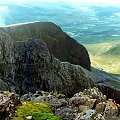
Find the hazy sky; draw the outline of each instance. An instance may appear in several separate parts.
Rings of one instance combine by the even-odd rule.
[[[85,2],[90,3],[99,4],[99,3],[103,4],[116,5],[120,5],[120,0],[3,0],[6,1],[18,3],[23,3],[27,2],[25,3],[32,1],[32,2],[39,1],[51,2],[55,1],[53,2],[60,1],[66,2],[79,3],[77,2],[82,3],[80,2],[85,3],[87,3]]]

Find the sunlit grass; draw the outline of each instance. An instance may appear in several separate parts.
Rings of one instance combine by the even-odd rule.
[[[104,70],[104,71],[116,74],[120,74],[120,61],[119,63],[120,59],[120,41],[114,41],[110,42],[100,43],[93,44],[89,44],[85,45],[90,55],[91,62],[92,66],[97,68],[100,69]]]
[[[18,106],[16,112],[16,117],[13,118],[13,120],[27,120],[27,117],[32,117],[32,119],[30,120],[62,120],[57,116],[56,116],[52,113],[51,106],[48,104],[43,103],[29,102],[24,102],[23,101],[22,106]]]

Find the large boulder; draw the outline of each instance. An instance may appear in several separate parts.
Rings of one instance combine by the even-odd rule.
[[[22,94],[30,92],[34,92],[38,90],[52,91],[58,91],[67,95],[72,95],[77,92],[86,88],[89,88],[95,85],[94,82],[95,79],[93,74],[81,67],[80,66],[71,64],[67,62],[62,62],[58,59],[57,59],[52,55],[50,54],[46,44],[39,40],[35,40],[33,39],[16,42],[12,40],[9,36],[2,32],[0,32],[1,33],[0,42],[3,44],[0,44],[0,55],[1,53],[0,60],[0,67],[1,65],[0,77],[3,81],[9,85],[12,90],[12,91],[16,91],[17,93]]]
[[[84,46],[80,44],[61,30],[61,28],[53,23],[49,22],[36,22],[32,23],[29,23],[21,24],[10,26],[4,28],[0,28],[5,31],[7,32],[5,33],[9,33],[12,38],[13,39],[17,41],[23,41],[29,38],[38,39],[43,40],[47,45],[51,54],[52,54],[57,58],[61,60],[63,62],[69,62],[73,64],[79,65],[88,70],[90,70],[90,61],[88,53]]]

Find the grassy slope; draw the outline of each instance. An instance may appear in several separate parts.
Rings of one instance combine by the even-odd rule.
[[[93,70],[93,72],[105,77],[106,79],[107,77],[107,81],[104,81],[111,86],[114,86],[112,87],[120,89],[120,41],[114,41],[110,42],[99,43],[91,44],[86,44],[84,45],[87,49],[90,55],[91,61],[93,67],[98,68]],[[107,71],[109,73],[106,73]],[[104,72],[105,70],[106,72]],[[117,74],[119,75],[116,75]]]
[[[111,42],[100,43],[92,44],[87,44],[85,45],[89,52],[91,59],[92,66],[97,68],[100,69],[104,70],[104,71],[116,74],[120,74],[120,41],[113,41]]]

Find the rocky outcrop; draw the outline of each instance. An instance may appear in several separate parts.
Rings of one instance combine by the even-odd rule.
[[[23,41],[29,38],[38,39],[42,40],[46,43],[51,54],[52,54],[57,58],[61,60],[63,62],[69,62],[73,64],[79,65],[88,70],[90,70],[90,61],[88,53],[84,46],[83,46],[76,41],[72,38],[62,31],[60,27],[50,22],[37,22],[33,23],[29,23],[21,24],[10,26],[4,28],[0,28],[3,30],[7,33],[9,33],[12,38],[13,39],[17,41]]]
[[[32,40],[29,40],[21,42],[16,42],[15,47],[15,58],[16,62],[15,74],[14,78],[15,82],[16,89],[19,94],[23,94],[29,92],[34,92],[37,90],[54,91],[58,91],[67,95],[72,95],[77,92],[86,88],[89,88],[95,85],[94,82],[95,79],[93,75],[88,71],[79,66],[76,65],[76,66],[67,62],[62,62],[49,53],[49,51],[47,47],[44,43],[39,40],[35,40],[31,39]]]
[[[72,95],[80,90],[82,90],[86,88],[89,88],[95,85],[94,81],[95,79],[93,74],[92,74],[88,71],[77,65],[74,65],[67,62],[62,62],[49,53],[49,51],[45,43],[44,43],[39,40],[35,40],[33,39],[16,42],[13,41],[9,36],[2,32],[1,31],[1,35],[0,42],[1,42],[0,47],[0,55],[1,53],[0,60],[0,64],[1,68],[0,73],[0,78],[13,90],[20,94],[24,94],[30,92],[34,92],[37,90],[54,91],[58,91],[67,95]]]
[[[17,106],[20,105],[21,105],[21,104],[20,100],[16,94],[8,92],[0,92],[0,118],[1,120],[5,120],[5,118],[7,118],[8,117],[9,118],[13,116],[11,115],[13,115],[15,111]]]
[[[67,98],[67,96],[53,92],[51,92],[37,91],[36,94],[31,94],[31,93],[21,96],[21,100],[24,101],[30,101],[40,103],[49,103],[52,107],[53,110],[55,114],[60,116],[62,119],[63,120],[115,120],[119,118],[119,107],[113,99],[107,99],[107,97],[100,92],[99,89],[94,87],[95,88],[90,89],[86,89],[82,92],[77,93],[71,98]]]

